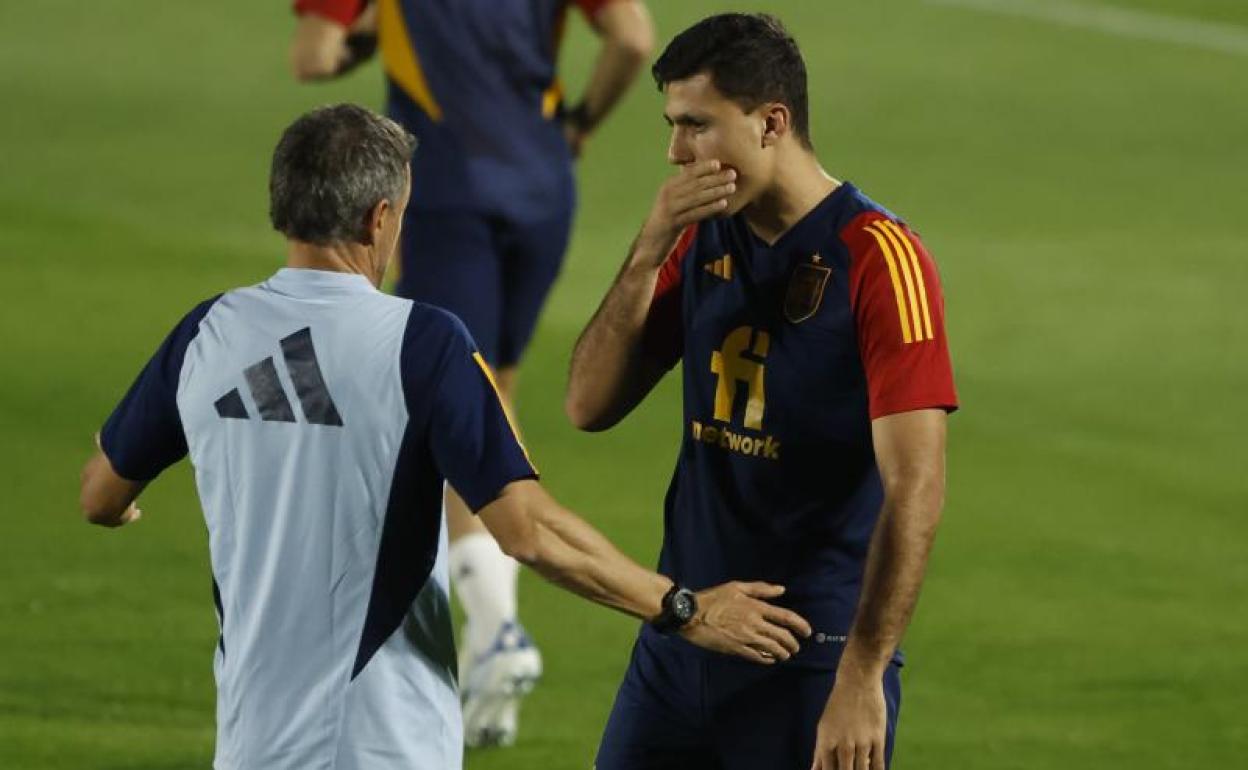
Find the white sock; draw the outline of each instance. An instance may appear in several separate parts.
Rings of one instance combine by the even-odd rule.
[[[462,537],[450,544],[448,553],[451,581],[467,619],[464,643],[470,653],[477,654],[483,652],[493,641],[502,623],[516,620],[517,607],[516,592],[518,565],[515,560],[503,553],[492,536],[487,533],[473,533]]]

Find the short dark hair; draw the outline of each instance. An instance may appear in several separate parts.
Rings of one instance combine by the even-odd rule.
[[[660,91],[669,83],[707,72],[718,91],[749,112],[768,100],[784,103],[791,111],[793,132],[805,146],[810,147],[807,78],[805,65],[796,42],[776,17],[766,14],[725,13],[706,18],[677,35],[667,46],[651,69]]]
[[[392,120],[352,103],[322,107],[300,116],[285,130],[273,154],[270,176],[270,219],[273,227],[292,239],[323,245],[335,242],[363,242],[367,237],[365,217],[383,198],[397,204],[403,193],[415,138]]]

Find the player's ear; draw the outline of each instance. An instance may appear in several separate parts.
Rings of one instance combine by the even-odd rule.
[[[764,123],[762,138],[762,148],[771,147],[776,145],[782,137],[788,134],[791,128],[791,113],[788,107],[782,103],[774,102],[763,105],[760,109]]]
[[[388,199],[383,198],[368,211],[365,216],[365,232],[367,240],[364,245],[373,245],[379,242],[383,230],[386,224],[387,217],[393,207]]]

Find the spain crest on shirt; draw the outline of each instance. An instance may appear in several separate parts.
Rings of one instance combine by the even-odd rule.
[[[826,286],[832,269],[822,264],[821,256],[814,254],[810,262],[797,265],[789,281],[784,300],[784,316],[792,323],[799,323],[813,316],[820,307]]]

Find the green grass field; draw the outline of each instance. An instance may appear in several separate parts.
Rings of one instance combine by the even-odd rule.
[[[1248,750],[1248,410],[1248,237],[1248,55],[1205,45],[1214,33],[1181,44],[982,10],[985,3],[755,1],[788,21],[809,58],[814,139],[825,165],[914,222],[942,266],[962,409],[952,420],[948,505],[926,589],[910,633],[896,768],[1235,768]],[[267,161],[280,129],[304,108],[345,98],[380,107],[380,74],[375,64],[334,86],[295,87],[284,66],[291,21],[284,2],[41,1],[0,3],[0,451],[5,494],[0,525],[0,768],[206,769],[214,740],[211,655],[215,637],[204,526],[185,463],[147,491],[141,524],[118,532],[87,527],[76,512],[77,472],[95,431],[165,332],[194,302],[228,287],[260,281],[282,261],[282,241],[267,228]],[[671,376],[637,414],[608,435],[576,435],[561,414],[569,346],[602,294],[665,173],[660,98],[644,81],[590,146],[581,166],[581,208],[569,260],[528,359],[519,407],[530,445],[551,489],[645,564],[656,558],[663,497],[680,437],[678,381]],[[588,768],[634,633],[634,623],[523,576],[522,614],[546,654],[548,677],[527,703],[516,748],[469,755],[470,770]],[[1118,7],[1212,22],[1233,41],[1248,38],[1248,4],[1238,0],[1117,0]],[[662,40],[723,2],[653,2]],[[579,22],[565,47],[564,74],[580,84],[594,46]]]

